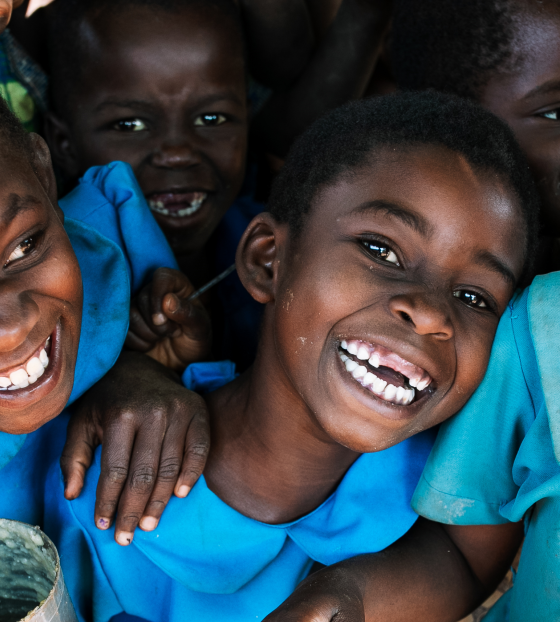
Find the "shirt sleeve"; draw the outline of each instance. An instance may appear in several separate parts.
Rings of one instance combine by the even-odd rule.
[[[462,525],[499,524],[509,522],[499,513],[502,507],[517,496],[518,488],[512,476],[512,468],[521,442],[535,418],[534,406],[521,363],[517,332],[523,331],[530,343],[527,315],[527,295],[523,294],[517,303],[508,307],[499,325],[486,375],[474,395],[459,413],[441,425],[437,438],[412,501],[413,508],[422,516],[441,523]]]

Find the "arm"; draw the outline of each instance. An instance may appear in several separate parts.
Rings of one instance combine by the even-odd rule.
[[[257,140],[261,143],[264,150],[278,157],[284,157],[292,143],[309,125],[324,113],[351,100],[362,96],[370,78],[381,48],[382,36],[388,24],[391,11],[391,0],[343,0],[335,19],[305,70],[291,87],[284,92],[274,94],[255,118],[253,128]]]
[[[310,17],[305,0],[238,0],[246,30],[249,63],[252,75],[262,84],[274,89],[286,88],[297,78],[309,61],[314,45],[314,35]]]
[[[409,532],[398,541],[380,553],[361,556],[337,564],[312,575],[300,585],[284,604],[266,618],[266,622],[326,622],[337,620],[348,622],[371,622],[379,620],[385,622],[453,622],[460,619],[476,608],[489,595],[495,590],[514,558],[523,537],[522,523],[512,523],[497,525],[461,526],[442,525],[420,518]]]

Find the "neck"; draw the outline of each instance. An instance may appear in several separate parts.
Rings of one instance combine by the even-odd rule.
[[[254,366],[241,377],[211,395],[208,400],[212,425],[212,449],[204,474],[209,487],[223,500],[241,513],[260,521],[275,524],[292,521],[314,510],[332,493],[358,454],[333,441],[318,424],[309,408],[295,389],[273,356],[264,354],[273,352],[273,344],[267,347],[265,334],[270,331],[263,330],[259,351]]]

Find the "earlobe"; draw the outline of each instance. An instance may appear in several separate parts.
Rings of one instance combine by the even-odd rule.
[[[70,179],[74,179],[80,174],[71,139],[71,134],[68,125],[51,112],[49,112],[45,115],[44,128],[45,135],[54,161]]]
[[[277,270],[281,255],[287,235],[287,225],[278,222],[266,211],[254,218],[248,226],[238,246],[236,257],[236,266],[239,277],[244,286],[254,299],[259,302],[265,304],[275,300],[277,279]]]

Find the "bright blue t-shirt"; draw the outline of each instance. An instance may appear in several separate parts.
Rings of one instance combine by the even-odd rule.
[[[496,524],[526,520],[526,536],[514,586],[484,618],[489,621],[527,622],[560,619],[560,389],[560,306],[557,301],[560,290],[560,272],[536,278],[532,286],[513,299],[500,322],[486,375],[481,385],[460,413],[441,426],[437,439],[413,499],[413,506],[419,514],[440,523],[465,525]]]
[[[63,486],[59,468],[53,468],[49,476],[47,504],[52,507],[51,519],[62,528],[54,537],[59,550],[66,583],[80,619],[87,620],[92,608],[95,622],[107,622],[116,615],[120,621],[133,616],[154,622],[192,620],[239,622],[262,619],[282,603],[308,573],[314,561],[329,565],[358,554],[382,550],[406,533],[418,517],[410,508],[410,499],[431,448],[435,432],[428,430],[384,451],[363,455],[351,466],[335,492],[314,511],[298,520],[286,524],[270,525],[248,518],[230,507],[211,491],[202,475],[186,499],[171,498],[156,530],[152,532],[137,531],[131,546],[122,547],[114,542],[114,529],[103,531],[96,529],[92,520],[97,482],[100,470],[100,452],[96,453],[95,463],[88,473],[82,495],[74,501],[51,502],[60,498]],[[200,391],[213,390],[234,378],[234,365],[228,362],[194,364],[185,371],[184,381],[188,388]]]
[[[138,287],[159,265],[174,266],[174,259],[165,239],[150,212],[139,189],[128,165],[116,163],[107,166],[90,169],[73,192],[59,203],[66,215],[74,214],[78,217],[84,213],[103,214],[104,220],[96,223],[108,234],[119,235],[123,244],[118,245],[83,222],[66,217],[65,227],[81,269],[83,286],[83,311],[80,339],[76,363],[73,388],[68,404],[73,402],[104,375],[113,365],[121,351],[128,327],[131,288],[129,274]],[[0,432],[0,516],[42,526],[45,478],[50,464],[58,462],[66,436],[68,415],[66,411],[29,435],[12,435]],[[134,253],[135,236],[140,225],[151,242],[151,254],[144,256]]]

